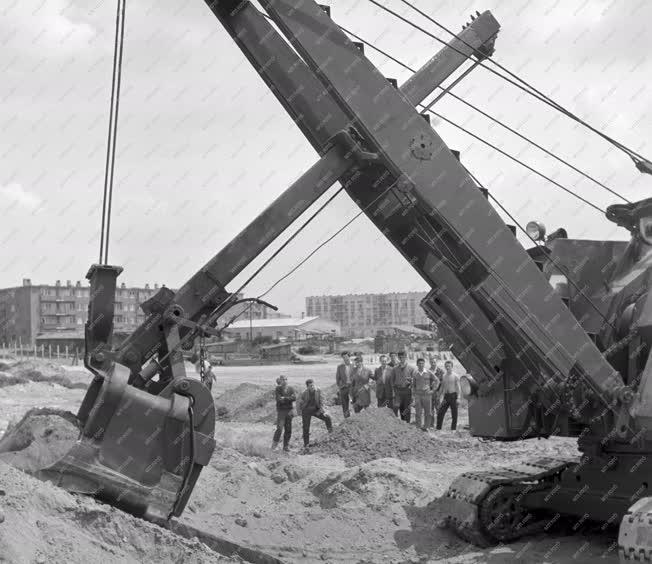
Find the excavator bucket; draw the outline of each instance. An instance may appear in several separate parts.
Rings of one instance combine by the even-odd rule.
[[[213,437],[215,418],[213,400],[209,390],[198,380],[182,377],[172,378],[159,384],[157,393],[131,385],[132,370],[111,360],[109,348],[101,346],[110,343],[115,282],[119,270],[108,267],[97,267],[89,272],[91,283],[91,301],[86,329],[86,364],[95,374],[77,415],[38,411],[30,413],[0,440],[0,458],[41,479],[49,481],[69,491],[91,495],[133,514],[157,522],[163,522],[182,513],[203,466],[209,463],[215,444]],[[72,441],[71,429],[78,434]],[[59,416],[58,424],[52,420],[53,416]],[[63,453],[65,443],[71,447]]]
[[[114,370],[101,382],[97,394],[92,386],[87,393],[95,396],[90,414],[80,431],[79,438],[69,452],[51,466],[39,470],[34,474],[70,491],[93,495],[138,516],[157,521],[181,514],[203,466],[209,462],[213,449],[214,407],[210,394],[199,381],[184,379],[171,383],[158,396],[128,385],[129,369],[116,364]]]

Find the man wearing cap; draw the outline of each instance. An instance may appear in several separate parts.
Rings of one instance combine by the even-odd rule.
[[[400,414],[401,419],[409,423],[411,419],[412,387],[412,383],[416,374],[414,367],[408,365],[405,351],[398,352],[398,365],[393,368],[390,377],[391,386],[393,391],[393,409],[395,414]]]
[[[272,451],[278,447],[282,431],[283,433],[283,451],[289,452],[289,445],[292,433],[293,404],[296,400],[296,396],[293,388],[287,385],[287,380],[285,376],[281,375],[276,379],[277,385],[275,391],[277,414],[276,428],[273,436]]]
[[[369,383],[373,376],[371,370],[363,366],[363,359],[361,355],[356,355],[354,361],[354,366],[352,374],[351,395],[353,403],[354,412],[359,413],[360,411],[369,407],[371,403],[371,392]]]
[[[342,360],[342,364],[338,365],[336,372],[336,383],[343,412],[345,418],[350,416],[350,392],[352,381],[352,369],[349,351],[345,351],[341,353]]]
[[[312,379],[306,379],[306,389],[301,394],[297,403],[297,411],[302,417],[303,436],[304,450],[307,451],[309,447],[310,431],[311,418],[315,417],[325,422],[328,432],[331,433],[333,429],[331,417],[324,410],[321,390],[316,388]]]

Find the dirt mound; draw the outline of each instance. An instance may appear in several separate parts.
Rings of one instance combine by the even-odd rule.
[[[319,500],[321,507],[327,509],[338,507],[356,507],[369,508],[380,511],[394,503],[410,504],[423,503],[429,500],[434,494],[431,480],[421,480],[405,468],[405,464],[395,458],[389,458],[374,461],[339,472],[334,472],[313,487],[312,492]]]
[[[48,483],[41,482],[0,462],[0,516],[0,561],[16,564],[28,564],[52,562],[84,563],[91,562],[121,562],[128,563],[151,562],[170,562],[198,564],[241,561],[220,556],[196,540],[190,541],[154,525],[107,506],[100,504],[91,498],[74,496]]]
[[[35,472],[52,464],[64,456],[76,441],[79,435],[78,422],[73,414],[62,410],[46,408],[30,409],[17,424],[9,426],[0,440],[0,460],[26,472]]]
[[[46,382],[60,385],[69,389],[87,389],[88,382],[73,381],[67,374],[65,369],[60,365],[48,361],[40,360],[21,360],[12,363],[8,362],[0,363],[0,388],[31,382]]]
[[[227,390],[215,400],[216,412],[218,418],[226,421],[259,422],[267,421],[274,410],[275,400],[273,387],[259,385],[247,383],[243,383],[234,388]]]
[[[350,465],[358,464],[376,459],[393,457],[405,460],[414,459],[433,462],[441,460],[441,447],[436,438],[397,418],[390,409],[383,408],[379,409],[369,409],[344,420],[334,429],[333,433],[315,446],[314,451],[340,456]]]

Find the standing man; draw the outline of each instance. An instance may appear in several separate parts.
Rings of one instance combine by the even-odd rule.
[[[363,366],[363,357],[359,354],[355,356],[355,363],[352,374],[351,395],[353,403],[354,412],[358,413],[362,410],[368,408],[371,403],[371,392],[369,382],[373,377],[371,370]]]
[[[412,396],[411,392],[412,386],[412,382],[416,373],[415,369],[407,364],[406,355],[405,351],[398,352],[398,365],[393,368],[390,377],[391,385],[393,392],[393,407],[395,415],[399,413],[402,420],[409,423],[411,419],[411,408]]]
[[[376,384],[376,394],[378,407],[393,407],[392,394],[392,389],[389,380],[392,368],[387,363],[387,355],[380,355],[380,366],[375,369],[373,378]]]
[[[273,436],[272,451],[278,447],[282,431],[283,431],[283,450],[288,453],[292,430],[293,404],[296,399],[295,393],[292,387],[288,386],[286,377],[282,375],[276,379],[277,385],[275,392],[277,413],[276,429]]]
[[[331,433],[333,429],[331,417],[324,411],[322,395],[320,390],[316,388],[312,379],[306,379],[306,390],[303,391],[297,403],[297,411],[301,415],[302,420],[304,451],[308,452],[309,446],[311,417],[315,417],[325,422],[328,432]]]
[[[389,354],[390,356],[390,360],[389,365],[392,369],[393,368],[398,365],[397,353],[393,352],[390,352]]]
[[[434,374],[429,370],[425,370],[425,359],[419,358],[417,361],[417,370],[412,383],[412,391],[416,409],[415,420],[416,427],[420,426],[423,431],[426,431],[432,420],[432,398],[434,391],[438,386],[438,382]]]
[[[432,413],[433,415],[430,422],[430,427],[434,428],[435,417],[439,409],[441,401],[441,384],[444,376],[444,372],[441,368],[437,366],[437,360],[435,356],[431,354],[429,359],[430,363],[430,370],[435,376],[437,381],[437,385],[432,394]]]
[[[461,395],[460,380],[459,376],[453,373],[453,361],[447,360],[444,365],[445,370],[442,381],[442,389],[443,399],[437,414],[437,429],[441,430],[445,415],[449,407],[451,408],[452,421],[451,430],[456,430],[458,411],[458,399]]]
[[[338,365],[336,372],[336,382],[344,416],[346,418],[350,416],[350,411],[349,407],[350,401],[350,391],[352,380],[352,369],[349,351],[345,351],[341,353],[342,360],[342,364]]]

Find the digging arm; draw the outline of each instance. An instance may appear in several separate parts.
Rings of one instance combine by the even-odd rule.
[[[526,252],[437,133],[424,121],[404,95],[386,86],[385,79],[313,0],[297,4],[288,0],[262,0],[263,7],[333,97],[340,109],[355,120],[355,129],[368,151],[378,155],[378,166],[361,170],[366,180],[346,185],[347,192],[432,288],[432,308],[444,316],[479,368],[477,378],[489,387],[501,381],[506,369],[522,373],[550,406],[564,396],[565,383],[575,380],[589,387],[606,418],[624,415],[632,393],[555,293]],[[605,423],[613,426],[614,418]]]

